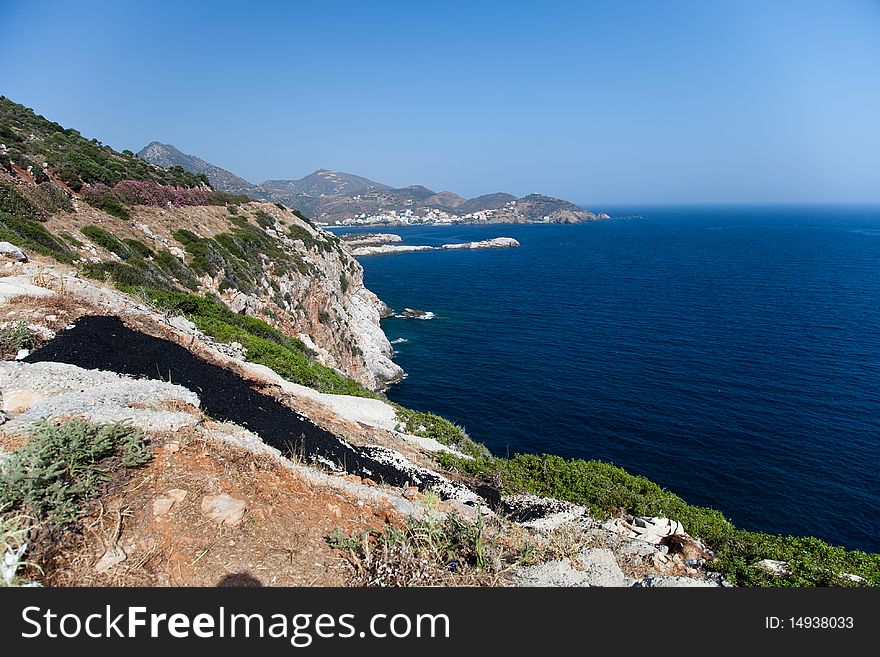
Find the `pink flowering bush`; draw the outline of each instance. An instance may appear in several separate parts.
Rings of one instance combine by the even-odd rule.
[[[163,206],[170,205],[178,207],[205,205],[209,204],[210,190],[199,188],[186,188],[159,184],[151,181],[139,180],[123,180],[116,184],[112,189],[113,194],[122,202],[131,205]]]
[[[95,183],[82,189],[83,200],[95,207],[104,208],[115,203],[129,206],[140,205],[163,207],[170,205],[174,207],[217,205],[246,202],[251,200],[244,196],[236,196],[203,187],[189,188],[162,184],[145,180],[123,180],[111,187],[101,183]]]

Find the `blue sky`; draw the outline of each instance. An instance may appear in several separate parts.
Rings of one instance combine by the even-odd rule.
[[[319,167],[350,171],[393,185],[420,184],[469,196],[503,190],[518,194],[538,191],[598,207],[605,204],[737,202],[880,202],[880,3],[854,0],[821,1],[519,2],[164,2],[41,2],[0,0],[0,93],[118,149],[137,150],[154,139],[170,143],[254,181],[300,177]]]

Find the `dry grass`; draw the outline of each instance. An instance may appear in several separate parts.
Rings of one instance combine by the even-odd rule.
[[[198,426],[178,431],[151,435],[155,458],[146,466],[135,471],[127,481],[113,482],[93,505],[78,530],[43,536],[42,543],[58,547],[40,551],[41,564],[47,571],[43,582],[49,585],[144,586],[284,585],[288,586],[343,585],[349,580],[350,569],[324,538],[337,525],[351,532],[378,531],[389,523],[403,523],[382,505],[368,504],[339,489],[310,482],[272,456],[256,454],[213,437]],[[216,524],[201,511],[201,500],[205,495],[227,494],[246,503],[247,510],[241,524],[231,527]],[[153,514],[154,500],[172,489],[187,490],[185,498],[160,517]],[[106,551],[124,550],[127,559],[99,574],[94,568]],[[227,425],[215,425],[225,431]]]
[[[386,527],[384,531],[347,535],[338,528],[328,536],[328,542],[344,556],[351,567],[350,584],[360,586],[403,587],[418,586],[504,586],[513,568],[523,562],[521,556],[526,548],[526,532],[495,517],[479,517],[475,521],[451,514],[423,519],[410,518],[404,527]]]
[[[57,332],[83,315],[100,313],[99,309],[87,302],[77,298],[67,292],[61,292],[49,297],[26,296],[26,295],[14,297],[0,307],[0,321],[26,320],[32,323],[39,324]],[[54,320],[46,320],[46,316],[56,316]]]

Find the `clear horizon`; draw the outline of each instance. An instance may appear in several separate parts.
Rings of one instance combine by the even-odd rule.
[[[590,207],[713,204],[880,204],[880,5],[866,1],[700,3],[689,0],[672,5],[638,1],[616,6],[561,2],[539,7],[526,3],[336,3],[332,13],[317,3],[189,3],[184,7],[162,0],[146,6],[106,2],[32,4],[0,0],[0,20],[6,27],[0,69],[0,93],[50,119],[121,150],[137,151],[152,141],[167,143],[256,183],[273,178],[299,178],[319,168],[345,171],[398,187],[417,184],[470,197],[502,190],[520,196],[536,191]]]

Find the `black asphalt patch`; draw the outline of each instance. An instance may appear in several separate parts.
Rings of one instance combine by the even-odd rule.
[[[114,316],[86,316],[77,320],[75,327],[60,333],[56,338],[26,358],[26,362],[60,362],[75,365],[85,369],[95,369],[174,383],[195,392],[200,398],[203,411],[214,419],[234,422],[258,434],[263,441],[287,455],[313,462],[331,463],[347,472],[395,486],[414,485],[424,489],[439,481],[439,477],[427,473],[414,482],[412,474],[377,460],[370,455],[370,448],[351,446],[274,398],[256,391],[235,372],[199,359],[191,352],[175,343],[132,330]]]

